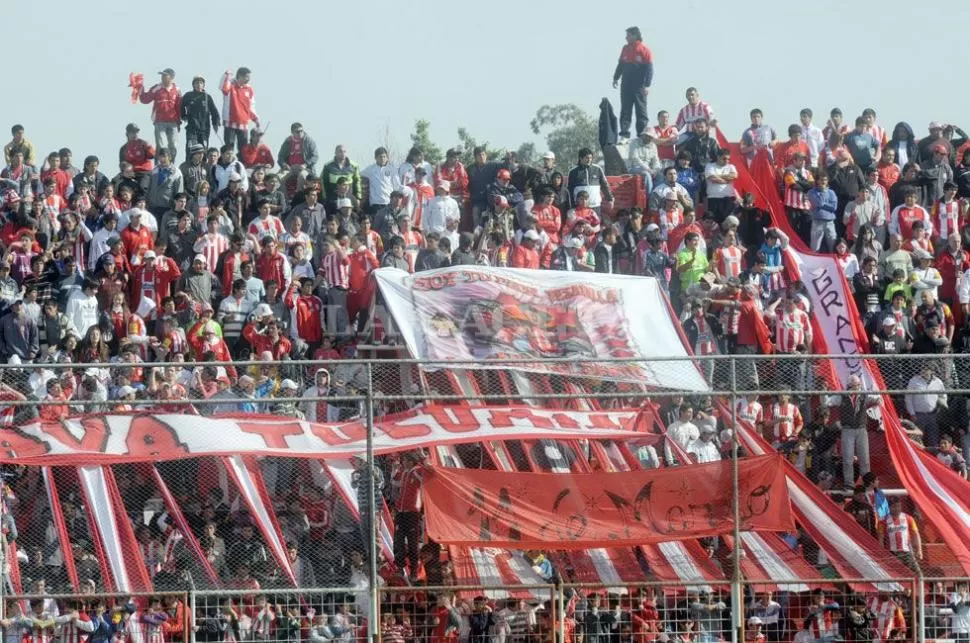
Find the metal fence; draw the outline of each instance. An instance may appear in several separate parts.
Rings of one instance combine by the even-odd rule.
[[[645,571],[642,584],[614,587],[579,585],[568,568],[555,569],[550,585],[465,585],[450,563],[449,550],[427,542],[409,512],[400,512],[402,460],[399,454],[376,454],[365,446],[358,463],[265,457],[257,461],[269,512],[278,527],[278,545],[253,525],[253,507],[216,458],[188,458],[157,464],[113,464],[108,467],[123,503],[119,515],[132,530],[138,551],[123,552],[143,566],[154,591],[178,591],[188,619],[196,619],[184,635],[195,640],[352,640],[375,635],[395,642],[424,640],[605,642],[662,640],[684,634],[703,640],[730,640],[750,634],[749,619],[759,617],[766,640],[790,640],[806,627],[819,589],[824,593],[813,632],[837,614],[843,636],[857,604],[883,640],[893,634],[878,623],[905,624],[904,641],[950,637],[968,608],[955,599],[962,571],[933,555],[887,595],[880,589],[887,579],[828,579],[808,548],[797,548],[820,576],[767,583],[744,577],[739,541],[716,545],[726,580],[695,586],[654,582]],[[911,436],[965,476],[961,450],[969,450],[967,401],[970,397],[970,356],[948,354],[877,356],[738,356],[640,361],[551,359],[437,364],[414,360],[364,358],[394,353],[389,347],[359,347],[358,358],[329,361],[281,361],[0,365],[0,416],[9,430],[42,420],[77,420],[105,414],[174,413],[206,417],[255,413],[325,422],[363,421],[367,427],[389,414],[430,405],[505,405],[574,410],[648,409],[652,424],[642,430],[652,436],[676,422],[712,427],[720,458],[746,454],[734,426],[745,420],[839,503],[851,496],[841,483],[868,470],[885,470],[888,455],[877,412],[870,413],[868,467],[859,453],[847,466],[830,433],[825,409],[853,390],[832,384],[860,374],[863,392],[880,397],[899,411]],[[8,457],[0,467],[5,483],[3,522],[5,618],[29,617],[29,594],[70,593],[55,600],[61,613],[77,600],[90,609],[93,595],[106,598],[106,614],[125,612],[114,573],[93,523],[99,518],[77,466],[25,467]],[[646,444],[607,445],[610,449],[546,441],[509,440],[500,446],[475,443],[430,449],[429,457],[444,465],[524,471],[576,471],[619,466],[609,462],[613,447],[624,450],[626,467],[684,466]],[[770,592],[783,610],[779,620],[766,622],[756,605],[759,596]],[[789,404],[798,410],[799,421],[778,413]],[[597,615],[617,614],[603,631]],[[133,603],[138,614],[149,609],[144,596]],[[677,388],[651,387],[654,376]],[[906,495],[902,488],[886,488],[887,495]],[[471,623],[489,623],[484,635]],[[448,619],[460,621],[455,631],[447,628]],[[185,523],[172,518],[175,505]],[[6,627],[27,627],[14,619]]]

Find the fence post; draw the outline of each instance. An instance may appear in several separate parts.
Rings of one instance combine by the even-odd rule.
[[[189,633],[189,639],[190,643],[196,643],[196,632],[195,628],[196,622],[196,593],[194,588],[188,592],[188,598],[187,602],[188,608],[188,622],[187,629]]]
[[[732,589],[733,640],[739,642],[744,640],[744,605],[743,584],[741,569],[741,550],[742,549],[740,519],[739,478],[739,461],[738,457],[740,444],[737,418],[738,396],[736,370],[736,356],[731,356],[730,361],[730,375],[729,384],[730,390],[732,433],[732,506],[734,527],[733,531],[734,549],[733,553],[734,569]]]
[[[926,620],[925,583],[923,577],[922,571],[917,563],[917,578],[913,579],[916,585],[914,594],[915,602],[913,610],[914,630],[915,639],[918,643],[922,643],[926,641]]]
[[[376,469],[374,460],[373,435],[374,431],[373,374],[373,362],[369,360],[367,364],[366,413],[366,455],[367,479],[367,493],[369,508],[372,514],[368,518],[370,525],[370,532],[368,540],[369,592],[368,634],[372,643],[378,643],[380,628],[378,622],[379,600],[377,547],[381,514],[378,508],[374,486]]]
[[[559,643],[566,643],[565,632],[565,610],[564,587],[561,581],[552,590],[556,593],[555,599],[556,609],[558,612],[558,620],[555,621],[558,634],[558,639]]]

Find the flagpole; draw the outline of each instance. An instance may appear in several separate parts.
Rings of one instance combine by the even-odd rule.
[[[744,596],[741,569],[741,540],[739,484],[739,462],[738,458],[740,446],[737,412],[738,402],[738,392],[736,372],[736,356],[732,356],[730,363],[730,373],[732,433],[732,496],[734,549],[733,553],[734,567],[732,595],[732,608],[734,636],[734,640],[739,642],[744,640],[744,612],[743,608]]]
[[[367,361],[366,420],[366,445],[367,491],[370,531],[367,545],[369,570],[369,601],[368,634],[372,643],[378,643],[379,638],[378,609],[379,594],[377,564],[378,559],[377,544],[381,514],[377,509],[375,487],[375,470],[373,436],[374,432],[373,383],[373,362]]]

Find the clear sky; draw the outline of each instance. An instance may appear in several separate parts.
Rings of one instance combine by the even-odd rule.
[[[970,128],[970,87],[961,79],[967,53],[957,27],[970,21],[970,0],[873,1],[817,0],[811,3],[684,0],[678,3],[613,0],[597,2],[531,0],[466,2],[424,0],[279,3],[249,0],[227,2],[98,0],[94,2],[8,0],[4,33],[6,68],[0,111],[0,133],[6,142],[10,124],[22,122],[41,156],[61,146],[72,147],[76,164],[89,152],[100,155],[104,171],[114,174],[126,122],[135,121],[150,136],[150,106],[129,103],[128,72],[143,71],[149,84],[163,67],[174,67],[182,91],[190,90],[192,75],[204,74],[213,94],[225,68],[251,67],[260,116],[271,124],[266,140],[275,152],[293,120],[300,120],[328,157],[335,143],[348,144],[352,158],[369,165],[373,148],[390,137],[398,161],[402,160],[414,120],[426,117],[439,146],[456,144],[456,127],[464,125],[477,138],[505,148],[533,139],[541,152],[545,144],[531,133],[527,124],[541,104],[577,103],[595,115],[600,98],[608,95],[619,111],[618,92],[611,88],[611,77],[627,25],[639,25],[655,59],[655,78],[648,105],[652,117],[662,107],[674,112],[684,104],[684,88],[695,84],[714,109],[729,139],[738,139],[752,106],[763,108],[766,122],[783,134],[803,106],[811,106],[821,127],[832,106],[840,106],[850,119],[870,105],[888,130],[898,120],[909,120],[922,137],[930,120],[940,119]]]

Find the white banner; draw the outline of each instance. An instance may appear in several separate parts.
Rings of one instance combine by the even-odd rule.
[[[801,280],[807,288],[812,304],[813,315],[823,335],[828,354],[846,356],[842,359],[834,359],[835,371],[843,385],[847,383],[848,377],[854,374],[862,378],[865,387],[871,388],[873,384],[863,361],[857,357],[860,353],[853,320],[856,314],[855,305],[843,276],[841,268],[836,259],[830,256],[803,254],[789,247],[788,252],[799,272]]]
[[[86,465],[116,462],[155,461],[207,455],[270,455],[286,457],[345,458],[365,452],[367,428],[362,420],[330,425],[268,416],[209,417],[163,414],[90,416],[57,422],[39,422],[7,429],[0,445],[0,463],[43,465]],[[537,409],[521,406],[491,407],[429,406],[379,418],[374,425],[374,451],[381,454],[440,444],[472,443],[488,440],[525,439],[634,439],[643,435],[637,431],[637,411],[589,412]]]
[[[382,268],[375,272],[383,298],[413,357],[443,362],[468,361],[460,367],[526,371],[633,382],[647,386],[696,391],[709,390],[706,381],[690,361],[654,361],[658,358],[687,358],[687,351],[658,282],[654,278],[604,274],[493,268],[462,265],[412,275],[398,269]],[[509,364],[501,361],[534,359],[538,361]],[[573,361],[548,362],[548,358],[556,358]]]

